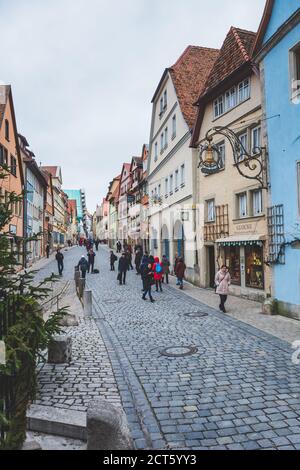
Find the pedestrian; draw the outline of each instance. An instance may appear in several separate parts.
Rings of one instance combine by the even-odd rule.
[[[117,253],[121,253],[121,250],[122,246],[120,241],[118,240],[116,245],[117,251]]]
[[[58,266],[59,275],[62,276],[63,271],[64,267],[64,262],[63,264],[64,257],[59,248],[58,250],[57,248],[56,259]]]
[[[46,253],[47,259],[49,259],[50,249],[50,245],[51,244],[47,243],[46,248]]]
[[[79,268],[81,272],[81,276],[84,280],[86,278],[86,274],[89,268],[89,264],[87,260],[83,254],[78,264],[78,268]]]
[[[111,250],[110,255],[110,265],[111,271],[115,271],[115,262],[116,262],[118,258],[117,257],[114,253],[113,250]]]
[[[126,276],[128,269],[128,257],[125,255],[127,254],[123,252],[118,264],[118,276],[119,284],[122,285],[122,284],[125,285],[126,281]]]
[[[231,283],[231,277],[228,269],[226,265],[223,265],[216,275],[215,279],[216,293],[219,294],[220,298],[220,302],[219,307],[220,311],[226,313],[225,304],[227,300],[229,292],[229,287]]]
[[[170,265],[170,261],[168,259],[166,255],[163,255],[162,262],[163,274],[162,283],[163,281],[163,284],[166,279],[166,284],[169,284]]]
[[[186,266],[184,262],[183,258],[179,258],[177,263],[176,264],[176,271],[175,273],[177,277],[178,285],[179,285],[181,290],[183,289],[183,281],[186,269]]]
[[[161,292],[163,292],[162,287],[162,280],[163,272],[162,263],[160,263],[160,261],[158,257],[155,257],[153,266],[152,271],[153,269],[153,275],[156,287],[156,292],[158,292],[160,288],[160,293]]]
[[[98,251],[100,240],[98,239],[97,238],[95,242],[96,250],[97,251]]]
[[[90,269],[92,274],[94,270],[95,255],[96,257],[96,255],[92,248],[91,247],[88,253],[88,273],[90,273]]]
[[[153,255],[150,254],[149,257],[149,264],[150,262],[153,267],[153,264],[154,266],[155,260],[153,256]]]
[[[137,249],[135,255],[135,263],[137,275],[141,274],[140,273],[140,268],[142,257],[142,251],[139,249]]]
[[[144,289],[142,299],[145,300],[148,293],[151,303],[154,303],[155,301],[152,296],[151,287],[154,281],[153,280],[153,275],[152,264],[149,263],[148,265],[143,265],[143,267],[141,273],[142,276]]]
[[[146,255],[143,255],[140,267],[140,272],[142,276],[141,279],[142,279],[143,287],[142,291],[146,290],[145,289],[144,280],[144,278],[142,274],[144,271],[146,267],[147,269],[149,262],[149,258],[147,253],[144,254]]]
[[[131,268],[132,271],[134,269],[132,263],[132,254],[129,249],[127,249],[126,254],[128,261],[128,272]]]
[[[176,276],[176,270],[177,264],[179,261],[179,257],[178,253],[175,254],[174,265],[174,273]],[[177,278],[176,286],[177,285],[179,285],[179,282]]]

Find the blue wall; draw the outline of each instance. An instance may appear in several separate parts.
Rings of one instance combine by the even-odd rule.
[[[272,16],[270,21],[264,38],[264,43],[277,31],[280,26],[284,23],[293,15],[296,10],[300,8],[300,0],[275,0],[273,8]]]
[[[264,60],[266,113],[268,118],[277,114],[281,116],[267,120],[270,165],[271,193],[272,205],[284,204],[285,232],[287,241],[292,240],[295,232],[295,224],[299,223],[296,162],[300,160],[300,104],[292,104],[290,96],[290,90],[289,51],[296,43],[300,42],[300,23],[286,35],[267,55]],[[279,300],[293,304],[300,305],[300,250],[287,247],[286,252],[286,265],[276,265],[273,272],[274,276],[274,290],[273,295]],[[271,33],[275,31],[300,5],[299,0],[277,0],[275,4],[272,17],[265,40],[269,39]]]

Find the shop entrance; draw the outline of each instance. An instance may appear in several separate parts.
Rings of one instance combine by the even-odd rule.
[[[207,246],[207,250],[208,270],[208,278],[209,286],[210,288],[214,288],[215,278],[216,273],[215,268],[215,248],[212,246],[208,247]]]

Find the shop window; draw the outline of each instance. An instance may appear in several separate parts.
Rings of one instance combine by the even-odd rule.
[[[264,289],[264,273],[263,268],[264,264],[263,257],[263,246],[251,246],[247,245],[245,248],[246,268],[246,287],[258,289]]]
[[[231,246],[233,247],[226,247],[225,250],[225,261],[230,273],[231,277],[231,281],[233,285],[241,286],[241,278],[240,257],[240,247],[236,246]]]

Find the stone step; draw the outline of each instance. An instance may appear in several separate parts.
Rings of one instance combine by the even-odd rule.
[[[78,411],[33,404],[30,407],[27,412],[27,429],[30,431],[42,432],[40,433],[62,436],[85,441],[87,440],[86,423],[86,412],[82,412]]]

